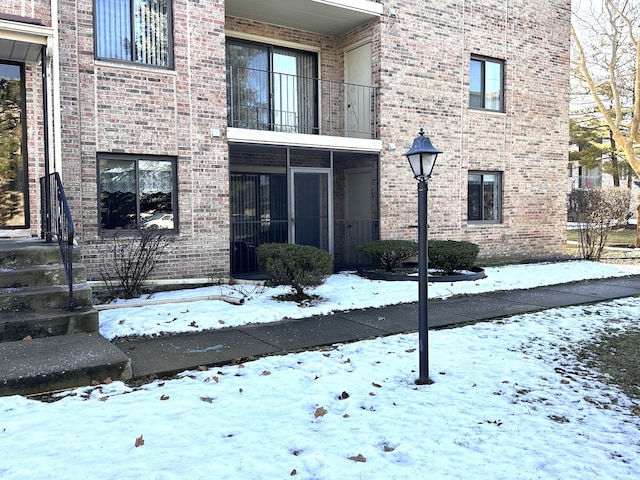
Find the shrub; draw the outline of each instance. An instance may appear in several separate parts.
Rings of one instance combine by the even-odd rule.
[[[100,269],[100,275],[109,293],[112,298],[133,298],[139,296],[142,292],[142,285],[150,276],[160,258],[174,241],[175,237],[168,235],[166,230],[151,228],[141,230],[138,236],[124,236],[116,232],[112,238],[103,241],[101,249],[102,259],[102,265]]]
[[[464,241],[438,240],[430,240],[428,243],[428,254],[429,268],[438,271],[445,275],[450,275],[460,270],[469,270],[474,266],[479,252],[479,246],[473,243]]]
[[[312,246],[278,243],[264,243],[257,248],[257,257],[260,270],[271,278],[273,284],[290,286],[293,290],[294,300],[301,301],[311,298],[304,290],[308,287],[314,287],[322,284],[333,271],[333,257],[329,252]]]
[[[418,246],[417,242],[406,240],[377,240],[364,244],[359,247],[359,252],[364,255],[372,259],[378,268],[382,269],[387,272],[394,272],[400,263],[418,254]]]
[[[580,236],[580,249],[582,257],[586,259],[598,261],[600,258],[610,232],[613,226],[620,223],[625,223],[630,215],[630,189],[618,187],[601,187],[590,189],[576,189],[571,192],[568,199],[569,217],[577,220]]]

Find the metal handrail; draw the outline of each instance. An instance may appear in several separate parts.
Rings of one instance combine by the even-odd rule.
[[[42,230],[41,237],[45,239],[47,243],[52,243],[55,238],[59,246],[69,288],[69,310],[74,309],[73,282],[73,267],[74,225],[59,173],[55,172],[40,179],[41,195],[41,210]]]

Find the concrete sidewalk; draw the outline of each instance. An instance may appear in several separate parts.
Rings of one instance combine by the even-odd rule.
[[[141,338],[114,343],[131,359],[133,376],[140,377],[170,375],[202,365],[215,366],[233,363],[268,355],[299,351],[317,347],[401,333],[413,332],[418,330],[418,304],[414,303],[368,309],[347,311],[329,315],[186,334],[151,338]],[[550,308],[586,304],[613,299],[640,295],[640,274],[626,277],[600,279],[521,290],[513,290],[472,295],[444,300],[429,299],[429,329],[437,328],[543,310]]]

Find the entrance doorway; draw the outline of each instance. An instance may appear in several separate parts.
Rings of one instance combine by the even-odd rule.
[[[330,169],[312,169],[296,168],[291,170],[291,198],[292,214],[291,223],[292,241],[297,244],[314,246],[333,253],[333,224],[332,181]]]
[[[28,203],[27,157],[26,152],[25,103],[24,64],[0,62],[0,228],[25,228],[29,226]]]

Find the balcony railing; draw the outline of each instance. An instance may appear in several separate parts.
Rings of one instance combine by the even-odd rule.
[[[227,70],[228,108],[228,126],[238,128],[294,133],[377,139],[376,87],[352,84],[235,66],[230,66]]]

